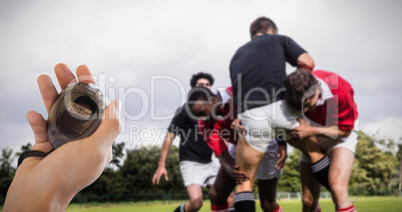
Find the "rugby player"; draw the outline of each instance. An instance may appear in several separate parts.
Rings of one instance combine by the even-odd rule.
[[[204,117],[199,122],[199,131],[213,151],[220,162],[221,166],[214,184],[210,192],[211,207],[212,211],[228,211],[228,206],[226,199],[235,187],[236,183],[239,183],[248,178],[245,173],[239,172],[235,169],[236,146],[238,134],[232,128],[232,124],[237,118],[235,111],[236,111],[233,101],[233,91],[230,86],[229,88],[217,90],[216,96],[210,90],[203,88],[195,88],[190,91],[187,103],[195,116]],[[262,210],[270,212],[278,212],[282,210],[276,201],[276,190],[278,179],[282,174],[281,169],[285,162],[287,155],[285,141],[277,142],[274,140],[269,145],[263,160],[257,172],[257,178],[259,181],[259,193]]]
[[[174,138],[178,135],[180,136],[179,155],[180,169],[189,198],[188,202],[179,206],[175,211],[179,212],[182,211],[197,211],[202,207],[203,201],[202,188],[213,184],[217,173],[218,167],[212,162],[212,151],[201,136],[197,131],[198,120],[188,114],[188,111],[183,107],[179,107],[174,118],[173,119],[170,124],[161,149],[161,153],[158,167],[152,179],[153,184],[159,184],[160,179],[163,175],[166,181],[168,181],[167,171],[165,167],[166,159]],[[200,72],[192,76],[190,83],[191,87],[201,86],[210,89],[214,82],[214,78],[210,74]]]
[[[287,62],[294,66],[305,69],[312,70],[314,67],[314,61],[308,53],[289,37],[283,35],[279,35],[276,25],[271,19],[265,17],[261,17],[254,20],[250,27],[250,34],[252,40],[239,48],[234,55],[230,63],[230,75],[234,93],[234,101],[237,108],[237,113],[240,120],[246,129],[245,137],[238,139],[237,146],[237,164],[240,170],[245,172],[249,175],[250,179],[243,182],[237,187],[236,194],[234,199],[236,211],[255,211],[255,204],[252,192],[256,171],[266,152],[267,148],[272,140],[278,136],[282,137],[288,135],[285,130],[294,129],[299,125],[297,118],[282,100],[283,98],[283,82],[286,78],[285,64]],[[296,117],[290,121],[289,117]],[[280,111],[277,115],[276,111]]]
[[[331,72],[320,70],[316,70],[312,72],[299,70],[294,72],[287,77],[285,81],[286,92],[284,97],[287,104],[295,110],[305,113],[304,121],[291,132],[295,139],[302,139],[306,137],[316,137],[320,147],[329,157],[329,172],[326,176],[329,184],[329,188],[334,203],[336,207],[336,211],[351,212],[355,211],[354,207],[348,195],[348,185],[353,166],[355,147],[357,143],[357,131],[356,133],[358,113],[356,104],[354,100],[354,91],[350,83],[337,74]],[[317,163],[320,166],[311,168],[311,159],[302,153],[300,167],[303,196],[302,200],[303,204],[303,211],[313,211],[317,208],[320,191],[320,186],[313,176],[314,172],[319,168],[327,165],[321,162]],[[301,145],[304,143],[289,141]]]

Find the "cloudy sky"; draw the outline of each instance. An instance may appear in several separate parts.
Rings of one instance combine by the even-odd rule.
[[[53,1],[30,1],[0,0],[0,68],[1,72],[0,95],[2,101],[0,113],[0,149],[7,147],[16,148],[29,142],[33,143],[33,135],[25,117],[28,110],[35,110],[47,117],[36,82],[38,75],[46,74],[55,79],[53,68],[58,63],[65,63],[74,71],[80,64],[86,64],[98,79],[101,90],[112,99],[119,99],[123,102],[124,132],[118,137],[117,142],[125,142],[130,149],[140,145],[160,145],[164,131],[174,111],[182,102],[189,85],[191,75],[200,71],[212,73],[216,80],[214,87],[225,87],[230,85],[228,65],[231,58],[238,47],[249,41],[248,27],[251,22],[260,15],[272,18],[279,27],[279,33],[290,36],[310,53],[316,61],[316,68],[336,72],[351,82],[355,90],[355,99],[359,108],[361,128],[368,133],[398,139],[402,136],[402,82],[402,74],[400,66],[402,43],[402,2],[398,0],[323,1],[319,0],[297,1],[251,1],[247,0],[201,1],[174,0],[166,1],[111,1],[89,0]],[[292,68],[288,66],[287,72],[292,72]]]

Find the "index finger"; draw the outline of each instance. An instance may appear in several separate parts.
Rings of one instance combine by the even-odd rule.
[[[243,176],[248,178],[250,176],[245,172],[241,171],[234,169],[235,170],[231,170],[233,171],[233,175],[236,176]]]
[[[41,95],[47,111],[49,113],[52,106],[54,102],[58,95],[58,93],[50,77],[46,75],[42,75],[37,78],[37,81]]]
[[[156,173],[155,173],[152,179],[152,183],[155,185],[157,181],[158,177]]]
[[[159,185],[161,177],[162,177],[163,173],[161,175],[160,173],[157,177],[157,185]]]

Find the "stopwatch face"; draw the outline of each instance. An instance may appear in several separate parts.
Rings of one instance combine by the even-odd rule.
[[[85,138],[95,132],[101,122],[101,119],[106,106],[103,95],[97,88],[83,83],[78,83],[70,85],[59,94],[51,109],[47,123],[47,131],[49,139],[53,147],[56,148],[68,142],[79,139]]]

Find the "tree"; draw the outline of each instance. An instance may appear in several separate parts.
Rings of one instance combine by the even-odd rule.
[[[108,167],[94,183],[83,190],[74,198],[73,202],[85,202],[96,201],[100,202],[117,201],[144,201],[152,199],[167,199],[166,196],[174,198],[176,193],[185,194],[185,190],[179,168],[178,147],[172,146],[166,161],[166,168],[168,172],[169,182],[167,182],[162,178],[159,186],[152,185],[152,177],[158,165],[160,151],[160,147],[142,147],[138,149],[126,150],[126,158],[121,166],[116,170]],[[118,152],[123,149],[124,145],[119,144],[113,148]],[[186,198],[186,196],[178,195],[178,198]],[[123,155],[121,152],[113,156],[119,155]]]
[[[279,179],[278,184],[278,191],[295,192],[300,192],[301,190],[300,173],[300,159],[301,153],[298,149],[294,149],[290,155],[289,155],[284,168],[283,169],[283,174],[281,178]]]
[[[32,149],[32,144],[30,143],[25,144],[27,145],[22,145],[21,147],[21,151],[16,153],[17,158],[18,157],[24,152]]]
[[[160,147],[153,147],[142,147],[138,149],[128,150],[126,154],[127,156],[125,161],[120,170],[121,170],[122,175],[128,182],[128,192],[135,193],[171,193],[184,191],[184,187],[179,168],[179,160],[178,155],[179,151],[177,147],[172,146],[166,161],[166,167],[168,174],[169,182],[167,182],[162,178],[159,186],[154,186],[152,183],[152,176],[157,168],[160,154]]]
[[[358,138],[358,144],[356,145],[355,162],[354,167],[350,181],[350,190],[352,194],[365,195],[381,195],[390,193],[389,186],[397,159],[389,152],[384,152],[379,149],[377,145],[390,147],[391,140],[378,140],[360,131]]]
[[[8,188],[10,185],[12,181],[15,172],[15,168],[11,166],[12,163],[14,159],[13,152],[13,150],[7,147],[7,148],[2,149],[1,153],[0,162],[0,198],[5,198]]]
[[[168,172],[169,182],[165,181],[164,177],[161,178],[159,186],[153,185],[151,181],[153,174],[157,168],[160,154],[160,147],[143,147],[136,149],[126,150],[126,158],[122,161],[123,156],[124,144],[116,144],[113,148],[114,157],[113,162],[119,168],[115,169],[107,167],[99,178],[93,184],[86,188],[77,195],[77,198],[84,198],[85,202],[96,201],[100,202],[117,201],[145,201],[153,199],[167,199],[186,198],[186,194],[179,168],[179,150],[176,146],[172,146],[166,161],[166,168]],[[399,149],[395,157],[391,151],[394,144],[391,139],[385,139],[379,140],[360,131],[356,148],[354,167],[350,181],[350,193],[353,195],[374,195],[389,194],[391,188],[396,188],[399,180],[398,169],[399,163],[397,158],[402,159],[402,144],[398,145]],[[301,192],[300,172],[300,158],[301,152],[296,149],[289,154],[287,162],[283,170],[283,174],[278,183],[278,191],[297,192]],[[74,202],[81,202],[76,198]],[[10,155],[8,149],[6,156]]]
[[[398,144],[398,151],[396,155],[397,159],[399,162],[398,168],[399,168],[398,170],[399,174],[398,187],[399,195],[401,195],[402,191],[402,144]],[[402,140],[402,138],[399,139]]]
[[[402,144],[398,144],[398,150],[396,154],[397,159],[399,162],[402,158]],[[402,139],[402,138],[400,139],[401,141]]]
[[[112,164],[119,168],[121,167],[120,163],[122,158],[124,157],[124,153],[123,152],[125,145],[125,143],[121,142],[123,143],[113,143],[112,148],[113,157],[110,163],[111,164]]]

